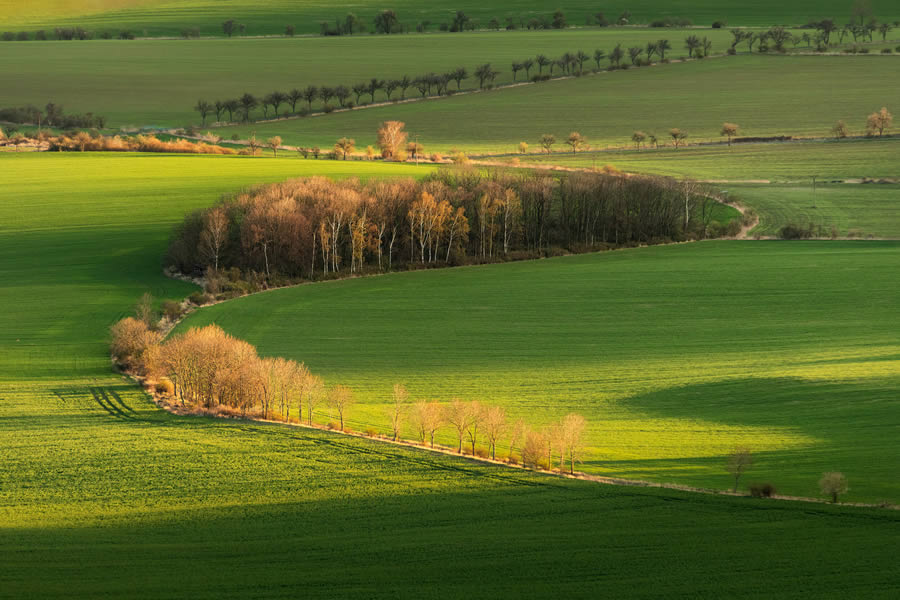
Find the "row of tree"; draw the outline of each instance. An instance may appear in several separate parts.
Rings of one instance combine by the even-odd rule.
[[[321,377],[311,373],[304,364],[289,359],[260,357],[253,345],[229,335],[215,325],[192,329],[167,341],[152,327],[152,318],[144,301],[138,305],[137,317],[127,317],[111,327],[111,354],[119,365],[156,383],[157,393],[177,399],[183,406],[215,412],[234,412],[247,416],[313,424],[316,410],[326,405],[337,420],[336,426],[343,432],[354,401],[352,389],[342,385],[326,386]],[[391,425],[391,436],[396,442],[408,426],[414,430],[420,443],[435,446],[435,436],[442,429],[451,428],[456,436],[456,451],[463,454],[464,442],[470,453],[497,458],[498,445],[505,439],[508,443],[507,458],[514,461],[518,449],[525,464],[532,467],[568,469],[571,473],[580,459],[586,423],[582,415],[570,414],[543,429],[531,429],[521,419],[511,424],[503,407],[456,399],[448,403],[429,401],[412,402],[405,386],[396,384],[386,412]],[[478,448],[479,441],[487,448]]]
[[[170,244],[167,261],[175,270],[193,274],[232,268],[261,273],[266,277],[318,278],[419,264],[455,264],[543,254],[554,248],[579,249],[705,237],[716,202],[698,184],[657,177],[627,177],[590,173],[527,173],[500,171],[481,171],[471,167],[456,167],[435,172],[422,180],[401,179],[360,182],[354,179],[337,182],[318,176],[258,187],[225,200],[209,209],[190,214],[178,228]]]
[[[236,154],[236,150],[217,145],[180,139],[169,141],[160,140],[152,135],[120,136],[104,136],[84,131],[75,131],[54,135],[47,131],[40,131],[30,136],[17,132],[7,136],[0,129],[0,145],[13,145],[18,152],[20,146],[33,146],[38,149],[51,151],[132,152],[182,153],[191,154]]]
[[[83,114],[66,114],[60,105],[51,102],[46,104],[43,110],[31,104],[17,107],[0,108],[0,121],[21,124],[27,124],[52,127],[62,129],[82,129],[103,128],[106,123],[105,117],[90,112]]]

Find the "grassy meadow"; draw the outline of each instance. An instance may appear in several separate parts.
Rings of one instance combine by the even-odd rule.
[[[156,408],[136,387],[111,372],[104,338],[106,329],[147,289],[160,297],[182,297],[192,286],[161,277],[159,262],[170,228],[185,212],[250,183],[308,174],[375,176],[422,173],[408,167],[228,157],[78,154],[0,155],[0,362],[0,446],[3,450],[0,489],[0,595],[11,598],[48,596],[157,598],[292,597],[312,591],[319,597],[391,597],[448,593],[512,597],[529,594],[595,597],[600,591],[623,597],[720,595],[755,597],[759,578],[796,597],[822,597],[809,581],[825,582],[837,596],[866,587],[868,598],[889,597],[897,583],[892,563],[900,521],[894,511],[721,497],[559,480],[334,434],[263,424],[170,415]],[[337,283],[385,286],[404,277],[412,281],[426,273]],[[858,374],[875,387],[877,366],[890,372],[890,362],[875,362]],[[893,246],[868,246],[872,261],[891,261]],[[870,288],[871,316],[893,307],[876,292]],[[864,354],[883,352],[890,335],[882,334]],[[864,400],[887,411],[891,405],[874,394]],[[566,261],[506,265],[514,269],[545,264],[565,266]],[[599,256],[639,261],[639,252]],[[860,453],[834,454],[844,466]],[[789,436],[794,441],[816,435],[804,429]],[[446,276],[489,271],[471,269],[442,272]],[[845,247],[836,253],[851,259],[857,252]],[[304,291],[328,290],[329,286],[307,286]],[[771,544],[773,538],[792,540],[790,544]],[[562,580],[547,573],[570,573]]]
[[[371,27],[374,17],[386,5],[367,0],[345,7],[307,0],[268,0],[263,3],[243,0],[92,0],[88,3],[69,0],[46,0],[24,3],[13,0],[0,0],[0,26],[21,29],[51,28],[62,25],[79,25],[90,29],[116,31],[127,27],[139,35],[179,35],[184,28],[197,27],[205,35],[222,35],[221,24],[226,18],[247,24],[247,35],[270,35],[283,33],[286,24],[294,24],[298,32],[319,33],[319,22],[343,18],[348,11],[353,11]],[[762,0],[747,4],[731,1],[724,3],[714,0],[645,0],[627,2],[622,0],[598,8],[597,4],[583,0],[574,0],[551,6],[532,0],[505,0],[488,5],[467,0],[450,5],[438,3],[415,3],[408,0],[398,0],[390,4],[402,23],[411,28],[421,21],[430,21],[432,31],[441,23],[450,22],[456,10],[462,10],[484,28],[492,17],[504,24],[507,17],[528,19],[535,16],[549,16],[558,8],[563,9],[570,25],[583,25],[588,17],[601,10],[613,21],[626,9],[632,13],[631,23],[647,23],[664,17],[686,17],[696,24],[709,26],[716,20],[726,21],[731,25],[805,24],[811,20],[834,16],[839,23],[850,17],[850,5],[840,0],[797,0],[790,3]],[[884,3],[875,6],[875,15],[886,22],[900,17],[900,12]]]
[[[556,58],[568,51],[583,50],[592,56],[597,47],[608,53],[620,42],[625,48],[664,38],[671,40],[673,57],[688,56],[682,40],[697,31],[658,29],[585,30],[522,32],[480,32],[449,35],[416,35],[371,37],[173,40],[138,40],[126,42],[107,40],[5,44],[0,59],[0,72],[18,84],[4,92],[0,106],[31,103],[43,106],[50,99],[73,112],[91,111],[107,117],[110,126],[182,126],[201,121],[193,107],[199,99],[226,100],[249,91],[257,96],[313,85],[350,86],[376,77],[382,79],[445,72],[464,65],[471,75],[479,64],[488,62],[501,72],[494,83],[512,83],[511,63],[541,54]],[[733,37],[727,30],[703,31],[714,43],[714,51],[724,52]],[[479,87],[474,77],[462,82],[465,90]],[[419,92],[411,87],[406,97],[419,97]],[[376,102],[385,100],[384,92],[376,93]],[[109,56],[113,49],[117,60],[110,65]],[[322,104],[318,99],[313,105],[318,111]],[[524,80],[524,72],[519,72],[518,81]]]
[[[591,473],[679,482],[721,489],[729,485],[722,458],[737,445],[748,445],[758,454],[751,480],[772,481],[783,493],[814,496],[819,474],[835,468],[849,474],[854,498],[873,500],[900,497],[893,451],[900,365],[894,273],[900,265],[900,247],[895,243],[803,243],[709,242],[469,268],[400,274],[301,286],[238,299],[198,311],[180,325],[181,329],[213,323],[258,346],[261,353],[301,359],[330,384],[343,383],[354,388],[360,403],[348,420],[354,429],[387,428],[385,409],[393,383],[406,383],[413,397],[446,401],[458,397],[502,405],[537,428],[573,410],[589,420],[588,448],[582,468]],[[444,442],[454,439],[450,429],[443,430]]]
[[[566,151],[564,140],[572,130],[582,133],[594,148],[629,146],[632,133],[637,129],[664,138],[674,126],[690,134],[687,141],[718,140],[723,121],[739,123],[745,136],[788,135],[826,137],[837,120],[844,119],[854,134],[862,133],[867,115],[883,106],[893,106],[900,91],[900,58],[875,56],[748,56],[744,55],[633,69],[441,99],[349,111],[303,119],[220,128],[216,132],[227,137],[236,132],[240,137],[281,135],[288,144],[331,147],[339,136],[353,137],[361,147],[375,142],[377,129],[382,120],[403,120],[428,151],[516,152],[519,141],[527,141],[535,150],[542,135],[549,132],[557,137],[556,151]],[[820,86],[823,72],[837,85]]]

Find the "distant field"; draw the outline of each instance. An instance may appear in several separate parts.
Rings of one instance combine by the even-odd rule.
[[[414,398],[470,398],[504,405],[537,427],[572,410],[585,414],[591,425],[584,469],[593,473],[681,482],[720,489],[728,485],[721,458],[736,445],[750,445],[759,455],[752,479],[770,481],[786,493],[812,496],[819,473],[838,468],[853,478],[853,494],[867,499],[900,497],[892,454],[900,372],[895,273],[900,264],[900,246],[894,243],[840,243],[712,242],[482,267],[402,274],[304,286],[248,297],[203,309],[182,322],[181,329],[213,322],[258,346],[262,353],[300,359],[332,383],[350,384],[363,403],[350,418],[353,428],[386,427],[383,407],[395,382],[407,383]]]
[[[810,182],[814,174],[820,183],[832,179],[885,178],[900,177],[900,138],[882,140],[874,139],[842,141],[747,144],[684,147],[677,150],[670,146],[658,149],[645,147],[639,151],[634,149],[609,152],[583,152],[575,155],[562,149],[549,155],[510,156],[502,159],[508,161],[517,158],[522,164],[553,165],[588,168],[610,165],[622,171],[709,180],[767,180],[775,182]],[[661,142],[671,143],[670,139]]]
[[[116,31],[127,27],[141,35],[179,35],[183,28],[198,27],[204,35],[222,35],[221,22],[230,18],[247,25],[249,35],[283,34],[285,24],[294,24],[299,32],[318,32],[321,21],[333,22],[352,10],[371,27],[375,15],[388,5],[368,0],[345,7],[308,0],[268,0],[261,2],[246,0],[38,0],[26,3],[15,0],[0,0],[0,27],[37,29],[72,24],[92,29]],[[491,18],[497,18],[505,25],[506,16],[527,20],[534,16],[549,16],[558,8],[563,10],[569,23],[583,26],[587,17],[602,10],[611,21],[627,10],[632,13],[631,23],[646,23],[665,17],[686,17],[696,24],[709,26],[718,19],[732,25],[804,24],[811,20],[832,17],[841,24],[850,17],[850,4],[841,0],[797,0],[789,3],[772,0],[759,0],[749,4],[729,0],[725,2],[714,0],[621,0],[601,6],[585,0],[572,0],[552,5],[531,0],[505,0],[488,4],[465,0],[453,4],[431,3],[416,3],[409,0],[397,0],[388,6],[396,11],[401,22],[411,28],[421,21],[430,20],[435,31],[440,23],[450,22],[456,10],[462,10],[485,28]],[[874,15],[884,22],[900,17],[900,12],[886,3],[875,4]]]
[[[511,63],[543,53],[555,59],[567,51],[593,53],[598,47],[608,53],[620,42],[625,48],[665,38],[673,45],[672,57],[686,56],[683,39],[697,31],[646,29],[614,29],[528,32],[483,32],[448,35],[424,35],[324,38],[163,41],[158,40],[12,43],[0,45],[0,73],[17,84],[0,94],[0,106],[30,103],[42,106],[50,99],[75,112],[91,111],[108,117],[110,126],[180,126],[201,121],[193,109],[198,99],[226,99],[250,92],[260,97],[276,90],[287,91],[312,85],[353,85],[376,77],[381,79],[444,72],[464,65],[471,75],[479,64],[488,62],[501,72],[495,83],[512,83]],[[714,43],[713,49],[722,53],[733,38],[726,30],[703,31]],[[477,79],[471,78],[463,82],[464,89],[478,88]],[[420,92],[410,87],[406,97],[418,97]],[[376,101],[384,101],[384,92],[377,92]]]
[[[788,135],[827,136],[836,121],[843,118],[854,133],[862,133],[867,115],[883,106],[893,108],[900,93],[900,57],[863,56],[787,57],[754,55],[712,59],[630,70],[429,101],[373,108],[304,119],[218,129],[225,136],[235,133],[245,138],[255,131],[258,136],[281,135],[288,144],[331,146],[339,136],[353,137],[362,147],[374,142],[378,124],[387,119],[403,120],[427,150],[446,151],[453,148],[471,152],[515,152],[519,141],[527,141],[535,150],[543,133],[556,135],[558,152],[566,150],[563,141],[571,131],[580,131],[594,147],[627,146],[635,129],[665,138],[674,126],[688,132],[690,140],[718,140],[722,122],[737,122],[746,136]],[[824,73],[839,85],[820,86]]]
[[[138,389],[111,372],[104,338],[107,325],[127,312],[137,296],[149,288],[159,297],[181,297],[193,287],[161,277],[159,263],[170,228],[185,212],[250,183],[311,174],[376,176],[423,173],[409,167],[336,162],[192,156],[62,154],[0,155],[0,448],[4,449],[0,481],[0,595],[12,597],[247,598],[295,598],[315,588],[318,597],[405,597],[443,594],[508,598],[536,595],[644,597],[650,595],[757,597],[759,578],[792,597],[823,597],[819,584],[838,594],[889,598],[898,583],[894,566],[900,522],[895,511],[758,501],[558,480],[330,434],[251,423],[172,416],[155,408]],[[877,262],[892,267],[893,245],[860,245],[864,272]],[[886,412],[892,404],[880,398],[873,370],[892,365],[875,361],[867,369],[865,402]],[[878,291],[877,277],[866,287],[869,317],[895,309]],[[823,422],[820,414],[811,425],[800,424],[789,439],[812,437]],[[741,427],[759,431],[758,415],[748,403]],[[890,335],[885,327],[859,353],[875,352]],[[862,451],[834,455],[848,472]],[[616,253],[601,258],[643,262],[639,253]],[[850,476],[857,500],[872,491]],[[441,271],[440,276],[480,272],[476,270]],[[849,406],[832,413],[837,420],[855,407]],[[378,286],[390,284],[393,278],[367,280]],[[892,421],[889,413],[867,435]],[[710,405],[699,412],[710,417],[719,410]],[[660,415],[678,410],[656,404]],[[890,460],[881,460],[882,468],[896,471]],[[822,405],[812,397],[810,411]]]

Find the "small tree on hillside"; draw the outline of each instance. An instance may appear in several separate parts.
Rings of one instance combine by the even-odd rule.
[[[671,46],[669,40],[665,39],[661,39],[656,42],[656,50],[660,56],[660,60],[665,60],[665,53],[669,50],[671,50]]]
[[[337,413],[339,420],[340,430],[344,432],[344,420],[346,415],[354,401],[352,391],[348,387],[341,385],[337,385],[328,392],[328,400],[330,405]]]
[[[472,403],[462,401],[458,399],[454,399],[445,411],[445,416],[444,420],[449,423],[456,429],[458,440],[458,453],[462,454],[462,448],[463,438],[467,430],[471,425],[475,417]]]
[[[727,472],[731,474],[734,479],[734,484],[733,491],[736,492],[738,487],[740,477],[749,469],[753,462],[752,455],[749,449],[745,447],[737,447],[728,457],[725,467]]]
[[[222,30],[229,38],[233,35],[237,28],[236,22],[232,19],[228,19],[222,23]]]
[[[825,472],[819,482],[819,486],[823,494],[831,497],[833,503],[837,503],[840,495],[846,493],[849,489],[847,480],[843,473],[839,472]]]
[[[874,135],[876,131],[879,137],[883,136],[884,131],[890,129],[893,118],[891,113],[884,107],[879,111],[870,114],[867,120],[867,131],[869,135]]]
[[[732,139],[738,135],[739,129],[739,125],[733,123],[725,122],[722,126],[720,133],[721,136],[727,136],[729,148],[732,143]]]
[[[267,139],[267,146],[272,149],[273,153],[273,157],[277,157],[277,152],[282,142],[282,138],[279,136],[275,136]]]
[[[842,139],[848,137],[849,133],[848,128],[846,124],[843,120],[839,120],[832,129],[832,133],[835,138]]]
[[[670,130],[670,136],[673,140],[675,148],[678,149],[679,147],[688,136],[688,134],[678,128],[674,128]]]
[[[393,440],[398,441],[400,434],[400,430],[408,408],[408,404],[409,394],[405,386],[401,384],[396,384],[393,386],[392,403],[389,408],[389,415],[391,422]]]
[[[311,108],[312,102],[316,100],[319,96],[319,90],[317,86],[311,85],[305,88],[302,92],[302,96],[304,100],[308,102],[308,110],[312,111]]]
[[[352,154],[355,149],[355,140],[347,137],[342,137],[336,142],[335,149],[338,155],[342,156],[344,160],[347,160],[348,155]]]
[[[640,150],[641,146],[645,141],[647,136],[644,132],[640,131],[635,131],[631,137],[632,141],[636,144],[637,149]]]
[[[406,144],[409,135],[404,131],[405,123],[398,121],[385,121],[380,125],[377,135],[377,144],[382,151],[383,158],[392,158],[396,157]]]
[[[550,134],[543,134],[540,140],[540,144],[545,151],[549,154],[552,153],[552,146],[556,143],[556,139],[554,135]]]
[[[143,323],[149,329],[154,329],[158,318],[158,315],[154,307],[153,295],[146,291],[135,306],[134,312],[137,319]]]
[[[492,459],[496,460],[496,445],[505,432],[507,427],[507,421],[506,412],[504,408],[500,406],[490,406],[485,409],[483,413],[483,423],[484,433],[487,440],[490,453]]]
[[[566,144],[572,148],[573,154],[577,152],[580,149],[586,146],[587,142],[585,137],[578,132],[571,132],[566,140]]]
[[[207,101],[203,100],[198,100],[197,104],[195,105],[194,110],[200,114],[202,121],[202,126],[205,126],[206,119],[208,115],[214,112],[214,108],[212,104]]]

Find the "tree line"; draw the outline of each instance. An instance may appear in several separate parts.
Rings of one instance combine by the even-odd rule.
[[[326,386],[322,378],[311,373],[303,363],[281,358],[262,358],[251,344],[231,336],[215,325],[192,329],[165,341],[155,327],[155,317],[145,297],[138,305],[135,317],[126,317],[111,327],[111,354],[119,366],[152,382],[156,393],[199,412],[276,420],[314,425],[317,410],[327,407],[335,421],[328,426],[344,432],[355,401],[353,390],[343,385]],[[395,384],[386,411],[390,424],[390,438],[399,442],[405,429],[412,427],[420,444],[434,446],[438,431],[450,429],[456,437],[456,451],[494,459],[506,449],[506,461],[518,463],[517,451],[526,467],[574,471],[583,447],[586,420],[581,415],[569,414],[544,428],[532,429],[521,419],[511,423],[503,407],[456,399],[448,403],[424,400],[413,403],[404,385]]]
[[[152,135],[118,136],[105,136],[84,131],[72,131],[53,136],[49,131],[39,131],[29,136],[16,132],[6,136],[0,129],[0,144],[14,146],[17,153],[20,146],[30,145],[42,150],[52,151],[109,152],[150,152],[200,154],[237,154],[237,150],[203,142],[194,142],[183,139],[168,141],[160,140]],[[249,153],[249,149],[240,153]]]
[[[106,123],[105,117],[88,112],[83,114],[72,113],[66,114],[62,106],[49,101],[43,109],[31,104],[17,107],[0,108],[0,121],[18,124],[29,124],[64,129],[95,128],[102,129]]]
[[[411,179],[334,181],[323,177],[304,178],[258,187],[227,198],[210,208],[192,213],[175,230],[165,263],[183,273],[208,274],[216,287],[225,285],[223,272],[234,269],[261,277],[268,286],[300,279],[318,279],[412,267],[451,265],[541,256],[565,250],[574,251],[704,237],[709,233],[715,200],[697,184],[659,177],[626,177],[584,172],[568,173],[485,171],[466,166],[439,170],[419,181]]]

